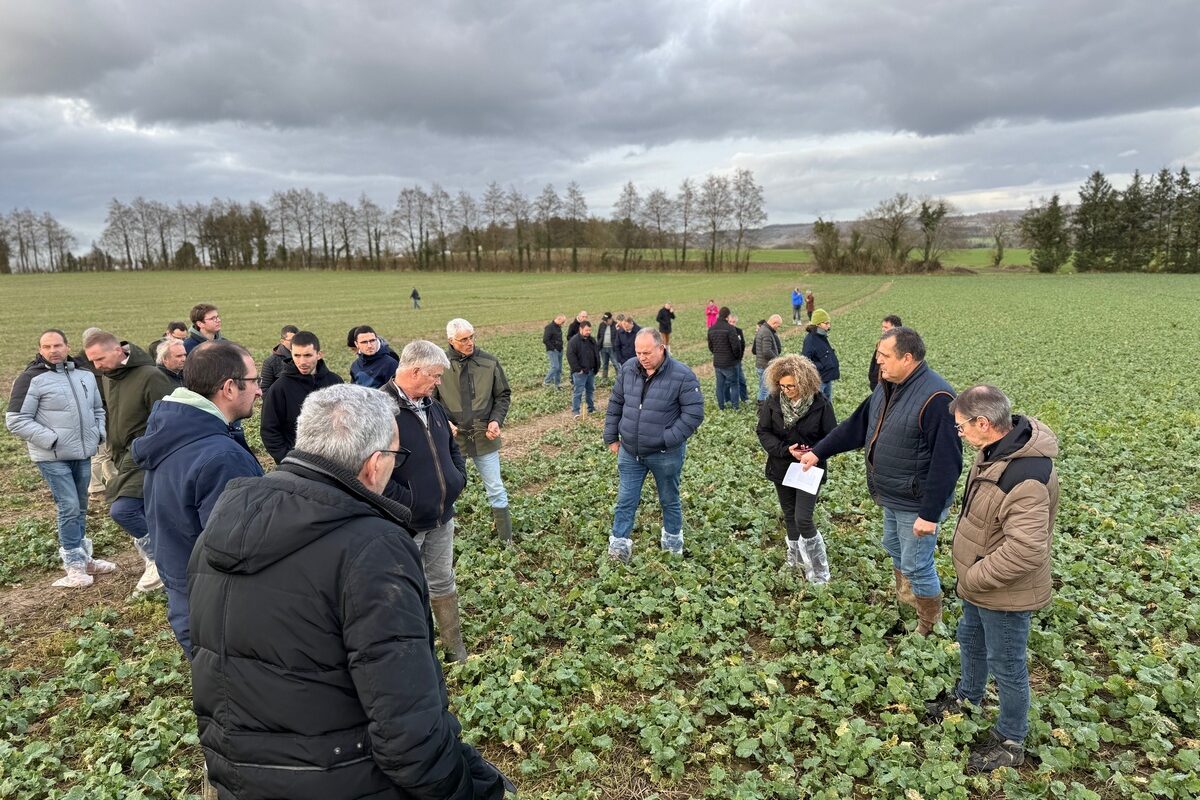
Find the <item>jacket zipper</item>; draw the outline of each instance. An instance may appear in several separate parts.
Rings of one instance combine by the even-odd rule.
[[[78,393],[71,379],[70,370],[69,372],[64,365],[64,374],[72,393],[72,395],[76,403],[79,420],[80,440],[81,451],[82,457],[86,458],[86,452],[83,411],[82,404],[79,399]]]

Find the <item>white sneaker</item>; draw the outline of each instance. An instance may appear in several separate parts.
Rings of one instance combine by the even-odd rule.
[[[154,562],[150,561],[147,565],[135,588],[135,593],[147,593],[161,589],[163,585],[156,566]]]
[[[83,588],[91,586],[94,580],[92,576],[88,574],[85,568],[77,566],[68,567],[66,576],[57,580],[52,584],[54,587],[69,588]]]
[[[86,570],[89,575],[108,574],[118,571],[115,563],[101,559],[90,558],[87,564]]]

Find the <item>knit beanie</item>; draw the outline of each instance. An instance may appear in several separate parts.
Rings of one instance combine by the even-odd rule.
[[[829,313],[823,309],[818,308],[814,310],[810,320],[811,324],[818,325],[831,321]]]

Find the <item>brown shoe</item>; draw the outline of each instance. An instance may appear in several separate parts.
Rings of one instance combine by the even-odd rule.
[[[917,608],[916,600],[909,579],[898,569],[894,568],[895,588],[896,594],[900,603],[907,605],[915,609]]]
[[[935,626],[942,619],[942,600],[941,595],[929,597],[916,596],[915,601],[919,623],[916,632],[923,636],[931,635]]]

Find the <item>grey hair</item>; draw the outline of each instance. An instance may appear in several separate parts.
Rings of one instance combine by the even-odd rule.
[[[460,318],[454,318],[447,323],[446,328],[447,339],[453,339],[457,333],[474,333],[474,328],[467,320]]]
[[[413,340],[406,345],[401,352],[397,369],[427,369],[439,366],[448,369],[451,365],[444,350],[435,343],[425,340]]]
[[[992,385],[980,384],[966,389],[953,400],[949,406],[951,414],[958,413],[970,419],[982,417],[988,420],[992,427],[1002,434],[1012,429],[1012,410],[1010,401],[1000,389]]]
[[[664,341],[661,332],[653,328],[641,328],[634,339],[647,337],[652,338],[656,346],[664,346]]]
[[[398,408],[394,401],[382,391],[352,384],[338,384],[310,393],[302,405],[297,424],[296,449],[320,456],[357,475],[366,461],[377,451],[390,449]]]
[[[167,336],[157,341],[157,347],[155,357],[156,364],[163,365],[168,353],[169,348],[172,344],[176,344],[183,346],[183,341],[173,337]]]
[[[778,314],[773,314],[767,320],[768,324],[774,320],[778,320],[782,323],[782,317]]]
[[[84,330],[80,341],[86,342],[89,337],[96,333],[102,332],[101,328],[93,326],[88,328]]]

